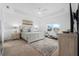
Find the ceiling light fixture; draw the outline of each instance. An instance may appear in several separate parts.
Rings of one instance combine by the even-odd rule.
[[[38,12],[37,12],[40,16],[42,14],[41,9],[42,8],[38,8]]]
[[[40,16],[42,14],[39,10],[38,13]]]
[[[6,7],[7,8],[9,8],[8,4]]]

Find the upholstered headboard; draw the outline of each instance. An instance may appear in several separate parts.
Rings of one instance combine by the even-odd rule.
[[[33,24],[33,22],[29,20],[22,20],[22,24],[21,27],[22,31],[28,31],[30,28],[31,30],[31,28]]]
[[[32,25],[34,23],[32,21],[28,20],[22,20],[22,25]]]

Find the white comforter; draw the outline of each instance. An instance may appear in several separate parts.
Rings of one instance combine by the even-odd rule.
[[[42,32],[29,32],[23,31],[21,34],[23,39],[27,41],[28,41],[28,43],[39,40],[44,39],[44,33]]]

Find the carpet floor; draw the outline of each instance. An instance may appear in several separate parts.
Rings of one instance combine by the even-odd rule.
[[[17,40],[6,41],[3,46],[4,48],[4,54],[2,55],[7,56],[43,56],[43,54],[38,51],[40,50],[33,48],[33,46],[32,45],[33,45],[36,46],[32,43],[33,44],[31,45],[29,44],[25,41],[21,39]],[[57,56],[58,55],[58,51],[60,50],[56,49],[57,50],[50,55],[54,56]]]

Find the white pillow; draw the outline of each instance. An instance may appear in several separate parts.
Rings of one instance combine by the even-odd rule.
[[[23,25],[22,27],[22,31],[27,31],[28,33],[29,29],[31,29],[32,25]]]
[[[39,28],[36,28],[32,27],[31,30],[33,32],[39,32]]]
[[[57,38],[58,37],[56,32],[55,34],[55,31],[51,30],[53,31],[48,31],[48,34],[52,36],[53,37]]]

